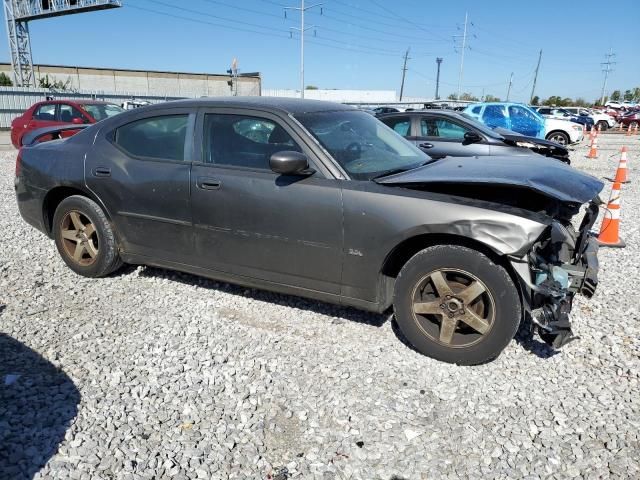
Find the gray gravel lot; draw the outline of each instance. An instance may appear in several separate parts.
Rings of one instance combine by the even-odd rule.
[[[627,249],[601,249],[601,283],[594,300],[579,299],[574,310],[574,331],[582,337],[556,354],[538,341],[513,342],[496,362],[477,367],[454,367],[419,355],[400,342],[388,317],[230,285],[154,268],[129,268],[107,279],[83,279],[66,268],[51,241],[19,219],[13,192],[14,152],[0,152],[0,479],[43,478],[75,479],[298,478],[340,479],[529,478],[640,478],[640,250],[638,230],[640,223],[640,137],[602,135],[600,159],[587,161],[585,144],[573,151],[573,165],[600,177],[613,175],[622,141],[629,145],[630,183],[623,187],[621,230]]]

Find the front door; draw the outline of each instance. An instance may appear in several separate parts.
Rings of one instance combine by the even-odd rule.
[[[325,177],[318,169],[312,176],[284,176],[271,172],[268,159],[275,152],[291,150],[306,153],[314,169],[311,152],[284,121],[268,113],[247,111],[243,114],[221,110],[202,110],[196,129],[200,135],[201,162],[193,165],[191,185],[193,222],[195,229],[195,251],[205,267],[237,275],[334,294],[339,294],[342,262],[342,205],[340,180]]]
[[[193,253],[192,230],[189,191],[193,129],[196,116],[183,108],[154,111],[153,116],[140,115],[104,135],[98,135],[95,148],[90,150],[85,163],[85,178],[88,186],[104,204],[115,224],[121,245],[126,252],[182,263],[190,263]]]
[[[444,116],[433,115],[416,117],[418,123],[415,144],[432,158],[442,158],[446,156],[485,156],[490,154],[490,149],[488,144],[483,141],[464,145],[464,135],[471,130],[462,124]]]

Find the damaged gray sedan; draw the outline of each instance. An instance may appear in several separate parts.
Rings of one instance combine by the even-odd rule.
[[[107,276],[125,263],[160,266],[243,285],[307,297],[375,312],[393,309],[399,329],[415,349],[428,356],[455,364],[479,364],[497,357],[514,336],[522,321],[529,317],[543,339],[557,348],[573,339],[569,316],[575,294],[591,297],[597,285],[597,244],[590,231],[597,217],[601,182],[562,163],[541,156],[432,159],[373,117],[350,107],[323,102],[286,99],[237,97],[170,102],[131,111],[96,124],[67,139],[37,143],[39,136],[55,134],[51,129],[31,133],[17,157],[15,188],[22,218],[52,238],[63,260],[74,272],[87,277]],[[572,227],[572,219],[584,211],[579,229]]]

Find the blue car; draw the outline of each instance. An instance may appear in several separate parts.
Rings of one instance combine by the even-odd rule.
[[[489,103],[479,103],[468,105],[463,112],[491,128],[497,128],[510,130],[521,134],[527,136],[539,138],[545,138],[545,119],[539,114],[523,104],[500,102],[493,102]]]

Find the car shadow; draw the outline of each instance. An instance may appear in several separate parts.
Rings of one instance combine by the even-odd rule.
[[[357,309],[309,299],[292,295],[289,295],[222,282],[191,274],[154,267],[144,266],[138,276],[162,278],[188,285],[219,291],[234,295],[274,304],[308,311],[319,314],[335,317],[334,324],[343,321],[352,321],[377,327],[381,327],[389,317],[388,313],[379,314],[363,311]],[[137,267],[127,266],[121,274],[132,273]]]
[[[16,480],[31,479],[57,452],[58,448],[77,413],[81,395],[71,379],[61,370],[22,343],[5,334],[0,332],[0,478]]]

